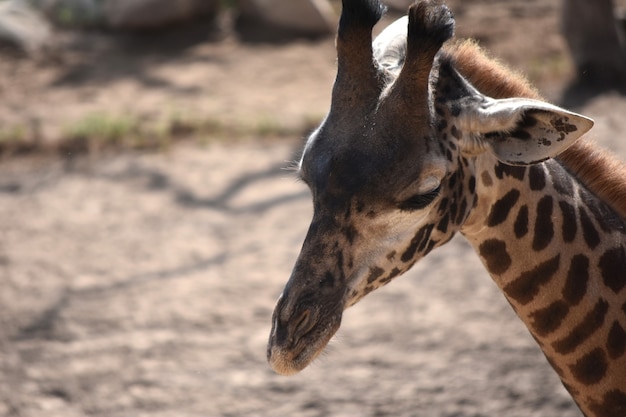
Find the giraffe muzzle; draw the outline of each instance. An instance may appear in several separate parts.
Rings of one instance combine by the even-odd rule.
[[[279,300],[275,309],[267,350],[267,358],[270,365],[275,372],[284,375],[292,375],[298,373],[311,363],[322,351],[339,328],[343,309],[339,308],[329,314],[322,314],[322,309],[314,307],[309,308],[298,306],[292,309],[293,303],[287,303],[284,294]],[[290,315],[289,310],[295,310]]]

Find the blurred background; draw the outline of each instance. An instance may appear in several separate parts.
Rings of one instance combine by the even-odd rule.
[[[341,8],[337,0],[0,0],[0,416],[209,416],[437,416],[446,417],[529,416],[582,417],[534,343],[465,242],[459,238],[434,253],[388,287],[375,292],[345,314],[342,328],[324,356],[301,374],[287,378],[273,374],[265,360],[265,347],[274,303],[290,273],[311,217],[309,192],[285,169],[298,159],[303,139],[327,112],[335,70],[334,31]],[[626,53],[624,15],[626,1],[540,0],[449,0],[457,21],[457,36],[476,38],[492,55],[528,77],[548,100],[595,118],[597,124],[589,136],[626,161]],[[375,33],[403,14],[410,1],[388,0],[389,11]]]

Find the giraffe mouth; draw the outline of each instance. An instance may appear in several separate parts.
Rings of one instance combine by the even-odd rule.
[[[272,369],[280,375],[293,375],[301,371],[305,368],[320,355],[340,326],[342,313],[340,312],[322,318],[316,315],[307,317],[312,321],[306,323],[304,330],[298,331],[303,327],[288,323],[281,323],[279,319],[274,318],[267,349],[267,359]]]

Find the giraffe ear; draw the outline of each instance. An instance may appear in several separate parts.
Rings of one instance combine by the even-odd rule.
[[[590,129],[594,123],[592,119],[541,101],[521,98],[493,99],[483,96],[478,100],[469,100],[459,113],[458,122],[461,131],[465,133],[463,141],[470,148],[488,149],[502,162],[513,165],[524,165],[537,163],[555,156],[562,152]]]

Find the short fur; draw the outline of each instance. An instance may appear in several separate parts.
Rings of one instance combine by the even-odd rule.
[[[626,219],[626,166],[587,138],[583,138],[559,155],[557,158],[568,171],[578,178],[587,189],[611,206],[622,218]],[[445,46],[445,53],[452,57],[455,67],[479,91],[494,98],[523,97],[535,99],[541,99],[539,93],[521,76],[512,72],[495,60],[487,55],[475,42],[468,40],[449,44]]]

